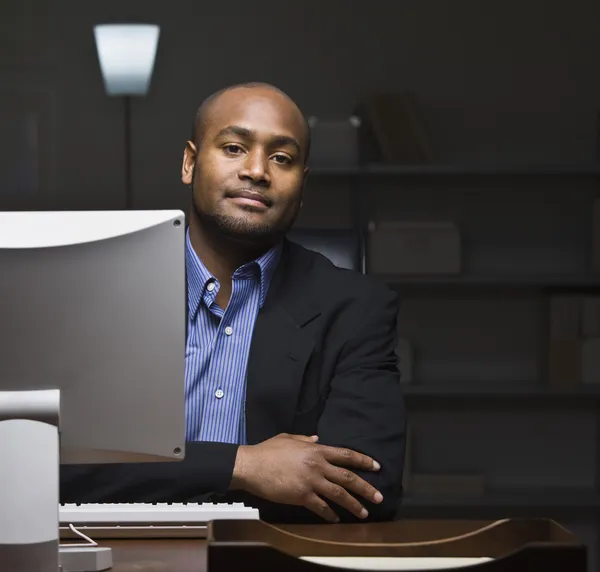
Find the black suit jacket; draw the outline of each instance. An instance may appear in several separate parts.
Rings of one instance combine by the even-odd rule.
[[[384,494],[384,501],[380,505],[366,504],[372,520],[393,519],[401,500],[406,420],[395,351],[398,307],[396,295],[388,288],[367,276],[336,267],[324,257],[286,240],[264,305],[258,314],[248,363],[246,412],[248,444],[255,444],[281,433],[318,434],[323,444],[347,447],[372,456],[382,465],[379,472],[357,472]],[[162,502],[243,501],[260,508],[262,519],[279,522],[322,522],[307,509],[271,503],[240,493],[228,492],[238,445],[212,442],[187,443],[185,460],[173,463],[78,466],[61,466],[61,502]],[[333,505],[343,521],[358,520],[339,507]]]

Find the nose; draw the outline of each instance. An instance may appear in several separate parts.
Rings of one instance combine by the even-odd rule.
[[[239,173],[239,178],[245,181],[249,181],[258,186],[268,186],[271,182],[268,170],[268,159],[265,154],[258,150],[253,150],[247,154],[243,165]]]

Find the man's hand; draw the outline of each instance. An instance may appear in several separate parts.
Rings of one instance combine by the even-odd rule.
[[[319,438],[285,434],[281,434],[259,444],[239,447],[234,468],[231,489],[240,489],[273,502],[303,506],[327,520],[335,523],[340,520],[322,496],[328,498],[360,518],[366,518],[369,514],[362,504],[348,492],[353,492],[374,503],[380,503],[383,499],[382,494],[364,480],[346,468],[350,467],[372,471],[380,470],[379,464],[371,458],[351,450],[320,445],[316,443]]]

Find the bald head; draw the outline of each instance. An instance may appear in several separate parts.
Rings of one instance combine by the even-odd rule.
[[[265,83],[253,83],[233,86],[220,90],[205,100],[198,110],[193,130],[193,140],[186,142],[182,167],[182,182],[192,188],[192,218],[197,232],[210,233],[214,239],[249,245],[253,249],[273,246],[291,227],[302,205],[303,190],[308,171],[309,130],[307,122],[297,105],[281,90]]]
[[[220,105],[240,105],[248,96],[255,97],[262,97],[270,99],[286,110],[292,122],[298,124],[302,133],[301,142],[303,147],[304,163],[308,158],[310,147],[310,128],[306,119],[296,103],[284,92],[275,86],[262,82],[248,82],[225,87],[215,92],[205,99],[198,108],[195,117],[192,130],[192,140],[198,149],[205,134],[207,125],[213,115],[217,112]]]

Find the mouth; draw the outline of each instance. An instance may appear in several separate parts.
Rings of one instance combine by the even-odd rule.
[[[226,197],[232,200],[237,204],[261,210],[265,210],[271,206],[272,202],[261,193],[245,189],[240,190],[231,191],[226,194]]]

